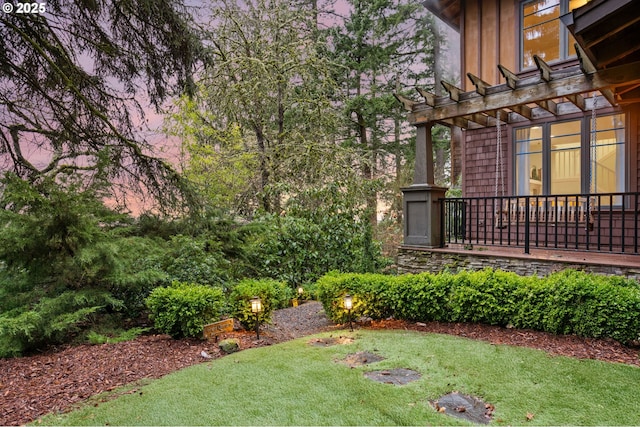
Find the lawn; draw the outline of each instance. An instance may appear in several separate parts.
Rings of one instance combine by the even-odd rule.
[[[360,331],[342,333],[354,338],[353,342],[326,347],[312,346],[308,337],[272,346],[247,350],[182,370],[146,384],[115,391],[120,397],[98,396],[72,413],[46,416],[35,423],[55,425],[468,425],[466,421],[436,411],[429,402],[454,391],[477,397],[495,406],[491,425],[640,425],[640,369],[632,366],[554,356],[533,349],[496,345],[452,336],[393,330],[385,331]],[[366,371],[394,369],[405,368],[419,372],[422,376],[416,381],[400,386],[371,381],[362,374]],[[386,358],[381,361],[353,368],[344,363],[345,356],[364,350]],[[313,335],[322,339],[330,334]]]

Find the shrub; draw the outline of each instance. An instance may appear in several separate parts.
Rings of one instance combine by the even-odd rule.
[[[554,314],[552,325],[557,328],[563,333],[574,333],[578,335],[590,337],[610,337],[622,342],[627,342],[639,339],[640,323],[640,293],[638,287],[611,277],[594,275],[576,271],[570,270],[550,275],[548,279],[552,284],[557,296],[554,301],[566,302],[570,306],[565,308],[557,307],[550,311]]]
[[[455,275],[448,273],[435,274],[427,273],[422,273],[417,275],[405,275],[399,276],[391,281],[392,287],[389,292],[391,307],[395,316],[399,318],[414,321],[449,321],[451,313],[449,301],[449,296],[455,281]]]
[[[317,283],[317,294],[328,316],[336,322],[345,322],[346,314],[342,306],[342,297],[349,292],[354,298],[354,316],[363,315],[378,319],[391,315],[397,318],[415,321],[474,322],[539,330],[559,334],[575,334],[587,337],[610,337],[625,344],[640,339],[640,287],[637,282],[610,276],[602,276],[569,270],[553,274],[545,278],[519,276],[511,273],[488,269],[478,272],[462,272],[454,275],[449,273],[390,276],[367,274],[341,274],[333,272],[322,277]]]
[[[284,216],[264,216],[258,222],[264,226],[265,233],[256,240],[252,248],[252,257],[258,267],[258,274],[286,282],[293,288],[313,282],[329,271],[336,270],[364,273],[378,271],[388,263],[382,256],[380,244],[373,239],[372,228],[364,212],[346,207],[342,210],[331,203],[326,207],[322,204],[317,205],[315,209],[308,210],[293,206],[294,201],[289,200],[289,213]]]
[[[20,307],[0,314],[0,357],[14,357],[49,344],[55,344],[64,342],[85,327],[93,314],[107,307],[116,308],[121,307],[121,302],[115,299],[107,292],[92,290],[81,290],[77,291],[66,291],[54,297],[43,297],[30,308]]]
[[[174,282],[171,286],[154,289],[146,300],[146,304],[150,311],[150,317],[154,322],[155,328],[176,338],[201,336],[204,325],[214,321],[220,320],[224,303],[224,296],[221,288],[178,282]]]
[[[495,325],[507,325],[510,321],[514,308],[514,291],[519,287],[522,278],[514,273],[486,269],[481,271],[458,273],[455,277],[455,285],[450,296],[451,320],[459,322],[471,322]]]
[[[348,313],[343,306],[343,299],[346,294],[350,294],[353,298],[353,307],[350,314],[356,318],[363,316],[378,319],[388,317],[392,312],[389,303],[389,299],[386,294],[393,277],[380,274],[361,274],[353,273],[341,274],[337,272],[331,272],[321,278],[316,284],[318,298],[323,304],[326,314],[333,320],[339,322],[346,322]]]
[[[232,315],[246,328],[249,329],[255,325],[255,316],[251,311],[251,299],[257,295],[262,301],[262,311],[259,317],[261,323],[270,322],[272,312],[276,309],[287,307],[290,299],[293,297],[293,291],[283,282],[270,279],[264,279],[260,280],[252,279],[245,279],[234,286],[229,297],[229,304]]]
[[[182,235],[172,236],[167,245],[168,249],[162,261],[163,268],[172,280],[185,283],[195,283],[214,286],[221,285],[228,281],[229,261],[225,259],[220,248],[220,242]]]

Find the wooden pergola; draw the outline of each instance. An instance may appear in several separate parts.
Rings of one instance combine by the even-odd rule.
[[[640,61],[628,63],[610,68],[597,70],[580,46],[576,45],[580,62],[579,66],[558,70],[554,70],[539,57],[533,56],[539,72],[535,76],[522,79],[502,65],[497,66],[506,80],[504,84],[491,86],[475,75],[468,73],[468,77],[475,87],[474,91],[465,92],[450,83],[442,82],[447,96],[437,96],[419,88],[415,88],[424,101],[418,102],[396,93],[396,97],[409,112],[408,119],[412,124],[418,126],[429,123],[438,123],[468,129],[475,129],[496,125],[497,120],[508,124],[560,116],[590,109],[593,98],[591,94],[598,91],[597,104],[601,107],[631,103],[639,100],[625,98],[622,94],[631,92],[631,88],[640,87]]]
[[[555,70],[540,57],[534,56],[537,72],[523,79],[502,65],[497,66],[505,80],[503,84],[491,85],[471,73],[466,74],[476,90],[465,92],[451,83],[441,82],[447,95],[437,96],[421,88],[415,88],[423,101],[416,101],[399,94],[395,95],[408,112],[408,121],[417,128],[414,185],[403,190],[405,221],[404,228],[405,244],[436,248],[440,242],[440,213],[438,200],[443,198],[447,189],[435,185],[431,128],[436,123],[464,129],[477,129],[496,126],[498,122],[508,124],[523,123],[540,119],[559,119],[566,115],[590,110],[596,102],[597,108],[616,107],[640,101],[640,44],[637,40],[640,33],[640,0],[594,0],[586,5],[561,18],[577,40],[576,49],[579,62],[573,66]],[[442,13],[455,17],[459,12],[459,1],[440,2]],[[611,39],[620,41],[612,44]]]

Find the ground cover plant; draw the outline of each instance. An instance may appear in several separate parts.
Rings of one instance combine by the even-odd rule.
[[[35,422],[58,425],[385,425],[469,425],[466,421],[437,412],[431,402],[452,391],[473,395],[494,406],[492,425],[637,425],[640,421],[640,405],[636,398],[640,369],[626,365],[551,356],[539,350],[490,344],[457,337],[408,331],[360,331],[345,333],[355,339],[345,344],[325,347],[310,345],[313,339],[329,337],[329,332],[272,346],[251,349],[177,372],[145,385],[139,385],[116,391],[115,401],[103,394],[72,413],[46,416]],[[364,376],[365,372],[395,368],[411,369],[421,374],[421,378],[402,386],[374,382]],[[367,350],[386,359],[368,365],[352,367],[343,362],[349,354]]]
[[[351,274],[329,273],[317,281],[317,293],[330,319],[343,323],[348,315],[378,319],[389,317],[412,321],[469,322],[542,331],[558,334],[572,334],[595,338],[612,338],[624,344],[640,341],[640,286],[637,281],[570,270],[555,273],[545,277],[523,277],[513,273],[487,269],[476,272],[470,272],[389,276],[378,274]],[[353,298],[353,309],[348,314],[343,306],[343,296],[350,293]]]

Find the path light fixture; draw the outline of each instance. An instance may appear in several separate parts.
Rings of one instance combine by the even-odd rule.
[[[257,296],[254,296],[251,300],[251,312],[255,314],[256,318],[255,325],[256,337],[258,341],[260,339],[259,334],[259,314],[262,310],[262,303],[261,299]]]
[[[344,308],[347,309],[350,328],[351,331],[353,331],[353,328],[351,316],[351,310],[353,307],[353,300],[351,295],[350,294],[346,294],[343,299]]]
[[[297,289],[298,295],[301,300],[304,292],[304,290],[302,286],[301,286],[300,285]]]

